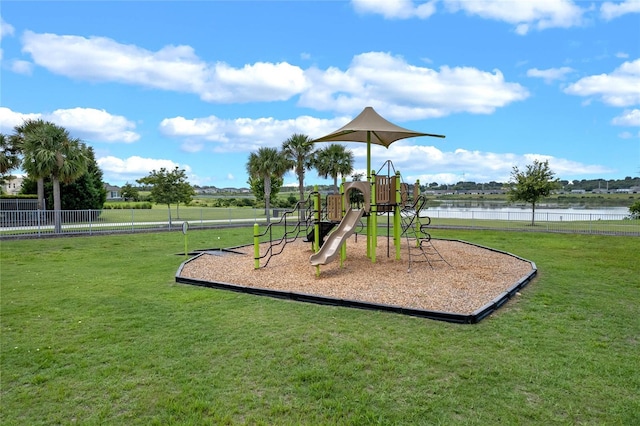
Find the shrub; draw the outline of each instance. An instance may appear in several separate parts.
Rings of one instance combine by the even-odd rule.
[[[254,199],[248,198],[240,198],[236,200],[235,201],[234,205],[237,207],[254,207],[255,203]]]
[[[640,201],[636,201],[629,207],[629,211],[632,218],[635,219],[640,219]]]
[[[103,207],[105,209],[122,209],[126,210],[133,209],[152,209],[152,203],[148,202],[117,202],[113,203],[105,203]]]

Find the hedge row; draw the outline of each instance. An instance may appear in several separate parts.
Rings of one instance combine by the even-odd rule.
[[[148,202],[119,202],[115,203],[106,203],[103,205],[103,209],[123,209],[127,210],[134,209],[152,209],[152,203]]]

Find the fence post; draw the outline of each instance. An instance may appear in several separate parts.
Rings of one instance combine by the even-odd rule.
[[[38,233],[38,237],[41,237],[41,226],[42,210],[37,210],[38,214],[37,215]]]

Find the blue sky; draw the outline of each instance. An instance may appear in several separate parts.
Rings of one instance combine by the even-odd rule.
[[[145,176],[153,169],[179,167],[185,169],[192,184],[222,187],[247,187],[245,166],[249,153],[263,146],[277,147],[295,132],[315,138],[333,132],[370,105],[390,121],[418,132],[445,134],[447,139],[413,138],[394,143],[388,148],[373,146],[372,168],[377,169],[389,159],[408,182],[437,183],[508,181],[514,165],[522,168],[535,159],[547,161],[560,179],[619,179],[640,174],[640,0],[612,1],[528,0],[222,1],[88,1],[5,1],[1,2],[0,132],[8,134],[26,118],[42,118],[59,124],[94,148],[105,181],[118,186]],[[366,144],[347,143],[355,155],[356,172],[366,171]],[[307,173],[306,184],[331,184],[311,170]],[[285,176],[285,185],[298,182],[292,172]]]

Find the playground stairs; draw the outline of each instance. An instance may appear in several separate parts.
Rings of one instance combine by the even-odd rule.
[[[408,270],[410,273],[412,263],[425,262],[434,270],[434,262],[443,262],[452,267],[444,258],[433,244],[428,229],[431,221],[430,217],[422,213],[426,200],[423,196],[418,196],[412,204],[404,206],[401,212],[401,218],[402,236],[406,238],[408,250],[409,263]]]

